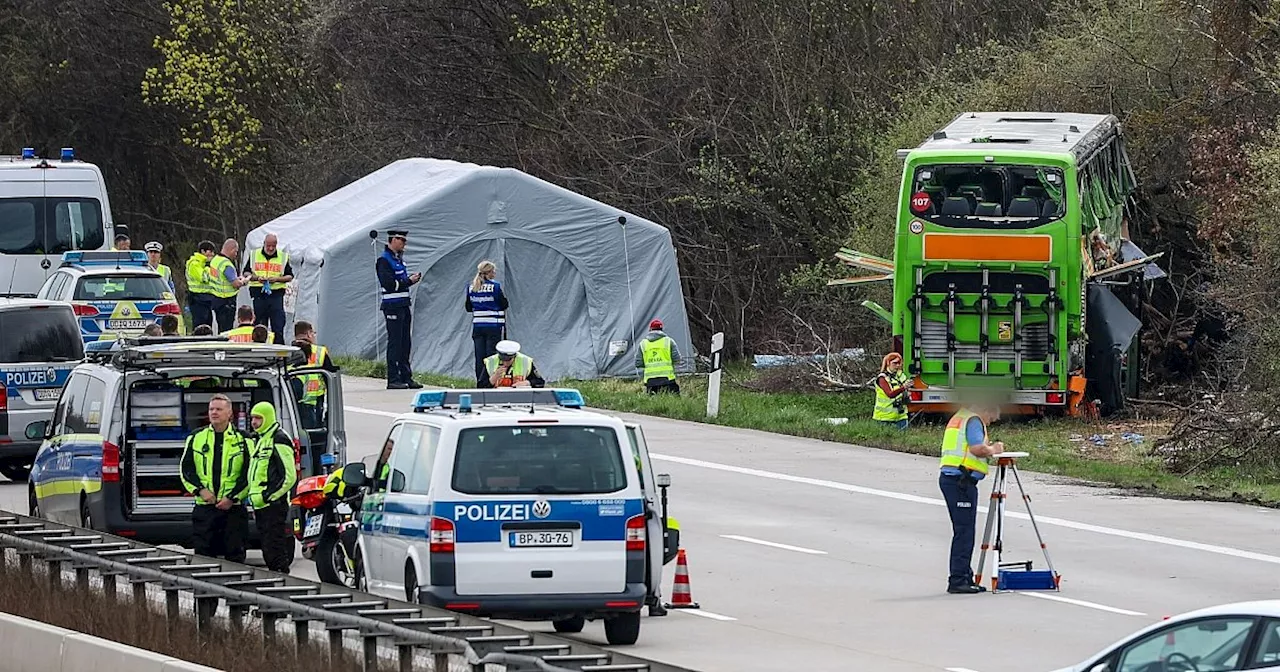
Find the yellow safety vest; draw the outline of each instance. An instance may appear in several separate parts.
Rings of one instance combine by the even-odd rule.
[[[652,379],[660,378],[667,379],[675,379],[675,371],[671,351],[672,339],[665,336],[656,340],[646,340],[641,343],[641,349],[644,362],[643,382],[647,383]]]
[[[186,262],[186,277],[188,294],[195,293],[201,293],[206,294],[211,293],[211,287],[207,273],[210,261],[202,254],[196,251]]]
[[[517,353],[512,366],[505,377],[501,379],[495,387],[514,387],[515,384],[526,380],[533,367],[533,359],[521,353]],[[500,355],[491,355],[484,360],[487,372],[491,376],[498,369]]]
[[[171,285],[173,284],[172,279],[172,273],[170,268],[163,264],[158,264],[155,270]]]
[[[234,342],[243,342],[248,343],[253,342],[252,334],[256,325],[242,325],[227,331],[226,335],[229,341]],[[274,341],[274,334],[269,331],[268,342]]]
[[[220,298],[232,298],[239,292],[226,278],[225,271],[228,268],[234,268],[234,264],[225,256],[217,255],[209,262],[210,292]]]
[[[968,420],[978,416],[971,412],[961,408],[950,420],[944,433],[941,452],[940,467],[953,467],[971,470],[984,475],[988,473],[988,465],[986,461],[973,455],[969,450],[969,445],[966,431]],[[983,428],[985,441],[986,431],[984,423]]]
[[[252,255],[252,270],[254,275],[258,277],[275,278],[284,276],[284,268],[288,265],[289,259],[287,253],[277,248],[276,256],[268,259],[262,249],[255,250]],[[262,288],[265,283],[261,281],[255,280],[249,283],[250,287]],[[272,290],[277,289],[282,283],[272,283]]]
[[[324,395],[326,390],[323,375],[317,374],[309,374],[302,377],[304,385],[304,394],[300,402],[306,404],[317,404],[320,398]],[[317,367],[322,365],[327,354],[327,348],[313,344],[307,366]]]
[[[875,387],[876,398],[873,414],[873,420],[895,422],[909,417],[905,409],[900,410],[894,406],[893,399],[886,394],[877,381]],[[887,375],[890,388],[900,387],[906,383],[908,377],[901,371],[881,375]]]
[[[239,431],[230,426],[224,433],[218,482],[213,482],[213,448],[215,433],[210,424],[187,437],[183,454],[192,453],[198,483],[188,482],[185,476],[179,475],[187,491],[194,494],[202,488],[210,490],[214,495],[214,504],[223,497],[236,501],[242,499],[248,486],[244,471],[248,458],[248,442]],[[195,505],[210,505],[196,496]]]

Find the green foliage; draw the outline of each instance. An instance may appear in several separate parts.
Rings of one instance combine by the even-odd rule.
[[[142,93],[147,104],[168,106],[179,111],[185,119],[181,142],[202,151],[205,161],[223,174],[246,173],[246,161],[265,150],[265,119],[272,105],[309,87],[294,37],[307,12],[303,0],[174,0],[163,4],[169,16],[169,34],[155,38],[154,48],[162,54],[162,65],[147,69],[142,81]]]

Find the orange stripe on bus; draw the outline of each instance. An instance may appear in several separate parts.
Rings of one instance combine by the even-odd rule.
[[[1052,253],[1052,237],[1045,235],[954,234],[926,233],[923,243],[923,257],[927,260],[985,261],[996,262],[1050,262]]]

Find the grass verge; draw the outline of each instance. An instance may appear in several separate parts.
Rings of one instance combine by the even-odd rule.
[[[939,422],[917,421],[906,433],[888,429],[869,419],[875,396],[871,389],[851,392],[759,392],[747,387],[757,374],[746,366],[727,367],[721,387],[720,411],[716,418],[706,418],[707,377],[691,376],[680,379],[682,395],[645,395],[638,382],[627,380],[557,381],[555,385],[580,389],[590,406],[615,411],[759,430],[924,455],[938,455],[943,429]],[[1138,417],[1112,421],[1088,421],[1072,419],[1006,419],[991,429],[992,437],[1004,441],[1009,450],[1027,450],[1032,456],[1019,462],[1022,469],[1078,479],[1094,484],[1119,487],[1135,493],[1172,498],[1243,502],[1280,508],[1280,474],[1251,474],[1228,468],[1190,475],[1171,474],[1151,451],[1153,442],[1168,431],[1169,423],[1157,417]],[[341,357],[337,362],[348,375],[385,378],[385,364]],[[472,386],[473,381],[432,374],[416,374],[416,379],[424,384],[452,388]],[[828,418],[845,418],[843,424],[833,424]]]

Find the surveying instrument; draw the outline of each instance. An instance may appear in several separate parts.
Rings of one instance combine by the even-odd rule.
[[[1031,509],[1030,497],[1026,493],[1021,482],[1016,465],[1016,459],[1029,456],[1028,452],[1005,452],[997,455],[996,472],[993,482],[984,534],[981,542],[979,560],[974,580],[975,585],[981,584],[988,549],[994,550],[994,569],[991,579],[991,593],[1002,590],[1059,590],[1060,575],[1055,571],[1047,549]],[[1028,515],[1045,558],[1048,570],[1032,570],[1033,561],[1001,562],[1003,550],[1003,531],[1007,478],[1008,472],[1012,473],[1027,510]],[[990,544],[993,527],[995,528],[995,544]]]

